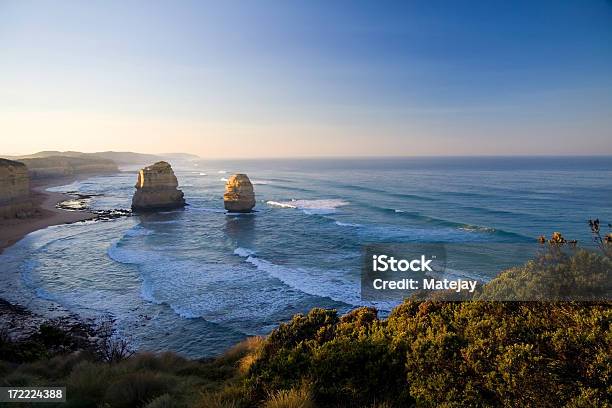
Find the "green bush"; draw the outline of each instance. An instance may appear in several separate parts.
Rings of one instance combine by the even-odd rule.
[[[392,311],[387,320],[379,320],[374,309],[361,307],[340,318],[331,310],[314,309],[307,315],[299,315],[272,332],[248,371],[246,383],[253,401],[262,401],[264,396],[296,388],[303,382],[310,383],[313,399],[321,406],[366,406],[376,404],[403,406],[414,402],[419,406],[585,406],[590,399],[597,406],[609,405],[612,388],[612,342],[610,302],[496,302],[480,300],[457,302],[407,300]],[[545,286],[551,299],[564,299],[568,294],[563,284],[550,281],[567,279],[576,290],[571,294],[606,296],[610,281],[610,258],[580,250],[573,253],[544,254],[543,258],[505,272],[484,287],[480,299],[510,293],[526,294],[520,290],[540,291]]]
[[[68,375],[66,383],[69,406],[74,407],[84,407],[97,405],[98,402],[102,401],[109,383],[113,375],[112,368],[108,365],[88,361],[84,361],[73,368],[72,372]]]

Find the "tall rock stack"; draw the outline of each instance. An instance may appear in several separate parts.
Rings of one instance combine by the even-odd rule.
[[[30,216],[33,210],[30,194],[30,181],[27,167],[22,163],[4,159],[0,159],[0,218],[24,218]]]
[[[184,193],[178,189],[178,181],[169,163],[161,161],[139,170],[137,182],[135,186],[136,190],[132,200],[132,209],[135,211],[150,211],[179,208],[185,206]]]
[[[235,174],[230,177],[226,183],[224,197],[224,206],[226,210],[230,212],[245,213],[251,212],[255,204],[255,196],[252,183],[251,182],[246,174]]]

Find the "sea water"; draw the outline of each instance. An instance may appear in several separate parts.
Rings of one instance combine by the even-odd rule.
[[[535,244],[535,237],[559,231],[587,246],[591,241],[587,220],[596,216],[606,222],[612,222],[612,157],[497,158],[413,158],[198,161],[173,164],[188,205],[185,209],[122,218],[101,222],[87,222],[50,227],[29,235],[0,256],[2,264],[0,296],[46,314],[58,310],[73,312],[90,319],[106,314],[116,319],[119,332],[130,339],[137,348],[155,351],[173,350],[191,357],[213,356],[248,335],[265,335],[279,323],[314,307],[337,308],[341,313],[368,303],[360,299],[360,275],[362,248],[367,243],[439,242],[469,246],[479,242]],[[91,177],[53,190],[95,194],[90,203],[93,209],[129,208],[136,178],[136,168],[113,175]],[[257,195],[256,213],[230,216],[224,212],[222,197],[226,178],[236,171],[249,174]],[[503,269],[498,259],[493,258],[486,269],[471,267],[469,256],[451,271],[458,278],[489,280]],[[384,314],[393,304],[377,304]]]

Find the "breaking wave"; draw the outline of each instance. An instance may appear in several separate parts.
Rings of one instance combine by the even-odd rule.
[[[326,214],[330,214],[336,212],[339,207],[349,205],[349,202],[341,199],[324,199],[302,200],[294,200],[296,199],[288,201],[266,201],[267,204],[274,207],[287,208],[299,209],[308,214],[317,214],[321,215]]]
[[[352,275],[347,271],[338,270],[332,271],[324,271],[313,268],[294,268],[275,264],[259,257],[255,255],[255,251],[247,248],[238,247],[233,253],[245,259],[246,262],[269,275],[279,280],[288,286],[310,295],[329,298],[333,300],[354,306],[358,306],[364,304],[360,297],[359,275]]]

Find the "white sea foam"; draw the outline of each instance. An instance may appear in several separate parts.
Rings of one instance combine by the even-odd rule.
[[[219,179],[221,181],[226,182],[229,180],[227,178],[223,177]]]
[[[358,228],[363,226],[360,224],[354,223],[350,223],[338,221],[336,219],[335,223],[336,225],[346,227],[351,227]]]
[[[255,254],[256,253],[254,250],[247,248],[239,247],[235,249],[233,253],[241,257],[248,257]]]
[[[478,226],[470,225],[467,225],[460,227],[457,229],[469,232],[479,232],[492,233],[496,231],[495,228],[489,227]]]
[[[146,301],[157,304],[161,304],[164,303],[160,301],[155,298],[154,294],[153,285],[150,279],[143,279],[142,285],[141,288],[141,297]]]
[[[266,205],[267,204],[271,206],[283,208],[297,208],[296,206],[288,202],[267,201],[266,201]]]
[[[153,231],[145,228],[139,225],[125,231],[124,235],[127,236],[132,237],[145,236],[153,234]]]
[[[107,253],[110,258],[117,262],[125,264],[144,264],[147,262],[155,262],[161,259],[161,256],[157,252],[141,250],[134,250],[123,248],[117,241],[108,248]]]
[[[404,210],[396,209],[393,211],[396,213],[402,213],[406,212]]]
[[[198,174],[201,176],[207,176],[207,173],[201,172]]]
[[[271,184],[271,182],[266,180],[252,180],[252,184],[255,185],[266,185]]]
[[[307,268],[294,268],[278,265],[256,256],[253,251],[246,248],[238,248],[242,251],[235,250],[234,253],[244,258],[246,262],[254,266],[259,270],[281,281],[286,285],[309,295],[327,297],[333,300],[356,306],[365,304],[360,298],[359,285],[359,275],[352,276],[345,271],[322,271],[317,269]]]
[[[179,316],[190,319],[201,318],[249,334],[266,334],[261,329],[273,316],[283,312],[288,302],[294,302],[302,296],[291,289],[278,284],[276,280],[249,267],[215,262],[211,263],[172,257],[169,251],[150,251],[139,249],[126,248],[120,242],[111,246],[108,251],[109,256],[119,262],[137,265],[142,281],[140,291],[141,298],[148,302],[167,305]],[[246,256],[253,251],[246,248],[237,248],[236,252]],[[241,308],[233,307],[240,301]]]
[[[294,200],[277,202],[279,201],[266,201],[268,205],[284,208],[296,208],[301,210],[307,214],[328,214],[336,212],[339,207],[350,205],[347,201],[340,199],[315,199],[311,200]]]
[[[216,173],[221,174],[225,174],[228,172],[224,170],[220,170]]]
[[[253,210],[253,211],[245,213],[239,213],[235,212],[223,211],[227,217],[251,217],[256,215],[256,210]]]

